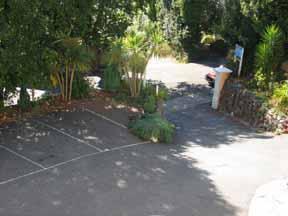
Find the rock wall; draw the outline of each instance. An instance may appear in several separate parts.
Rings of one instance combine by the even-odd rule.
[[[254,127],[261,128],[268,131],[287,132],[288,129],[286,125],[288,121],[288,116],[281,116],[272,110],[267,108],[261,99],[257,98],[257,96],[245,88],[239,83],[235,83],[230,80],[226,82],[226,83],[222,91],[220,100],[219,111],[227,113],[245,122]]]

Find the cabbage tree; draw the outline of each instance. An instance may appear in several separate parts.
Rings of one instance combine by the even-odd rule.
[[[111,63],[119,65],[124,75],[129,87],[131,97],[138,97],[140,94],[142,88],[146,70],[148,63],[152,56],[162,56],[168,53],[162,49],[164,44],[166,45],[163,35],[157,23],[150,22],[146,16],[139,16],[135,21],[133,25],[128,29],[124,37],[117,41],[112,49],[111,59]]]
[[[58,83],[60,88],[61,94],[63,101],[67,102],[71,101],[72,90],[73,86],[73,82],[75,75],[75,73],[88,71],[90,68],[92,57],[93,57],[89,51],[87,47],[82,44],[82,39],[80,38],[66,37],[68,38],[61,39],[55,42],[54,43],[55,47],[55,51],[53,52],[54,60],[54,64],[52,68],[52,73],[54,77],[56,77]]]

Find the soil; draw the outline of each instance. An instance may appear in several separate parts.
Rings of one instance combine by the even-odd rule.
[[[0,112],[0,126],[12,122],[19,121],[19,120],[31,118],[35,116],[44,115],[51,112],[70,111],[77,110],[85,108],[89,108],[98,112],[103,113],[111,113],[112,111],[119,110],[121,113],[118,114],[119,118],[126,123],[129,119],[131,115],[134,115],[141,112],[138,108],[132,107],[125,104],[121,104],[116,102],[112,99],[114,94],[106,92],[96,90],[96,91],[91,92],[89,97],[84,99],[74,100],[68,103],[62,101],[60,97],[55,97],[48,101],[44,101],[41,103],[26,111],[22,111],[18,106],[13,106],[6,108]],[[123,119],[128,119],[127,121]],[[125,112],[125,115],[122,114]]]

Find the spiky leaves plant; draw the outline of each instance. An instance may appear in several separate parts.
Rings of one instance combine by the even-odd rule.
[[[93,56],[91,52],[89,52],[88,48],[83,45],[81,39],[77,38],[67,37],[68,38],[61,39],[55,42],[55,63],[52,71],[56,78],[60,87],[62,99],[66,102],[68,102],[71,100],[72,92],[73,81],[75,76],[75,73],[80,72],[88,71],[90,67],[92,58]]]
[[[257,82],[258,87],[263,90],[272,90],[277,76],[277,71],[280,63],[283,56],[283,35],[279,27],[272,25],[267,27],[263,33],[261,43],[257,46],[256,55],[256,71],[255,78]]]
[[[144,79],[145,79],[145,72],[149,61],[152,56],[162,56],[167,55],[167,49],[162,49],[165,42],[163,35],[159,27],[156,23],[151,22],[146,16],[141,15],[135,19],[134,23],[127,31],[124,37],[120,39],[115,45],[116,47],[112,48],[113,54],[111,54],[111,60],[110,64],[117,64],[122,69],[118,70],[123,72],[127,81],[129,87],[130,93],[132,97],[138,97],[140,94]]]

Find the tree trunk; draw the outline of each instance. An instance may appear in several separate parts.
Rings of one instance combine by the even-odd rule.
[[[56,76],[59,84],[62,100],[66,99],[65,98],[64,93],[64,82],[63,77],[60,73],[59,75],[60,72],[56,72]]]
[[[72,90],[74,77],[76,67],[77,66],[73,65],[71,71],[70,83],[69,90],[69,96],[68,100],[71,101],[72,94]]]
[[[32,101],[35,101],[35,89],[33,87],[31,90],[31,97]]]
[[[68,89],[69,83],[68,85],[69,81],[68,83],[69,75],[69,67],[68,62],[66,62],[65,69],[65,86],[64,84],[65,88],[65,94],[64,92],[65,98],[65,102],[69,101],[68,100]]]
[[[4,108],[4,88],[0,88],[0,109],[3,108]]]

